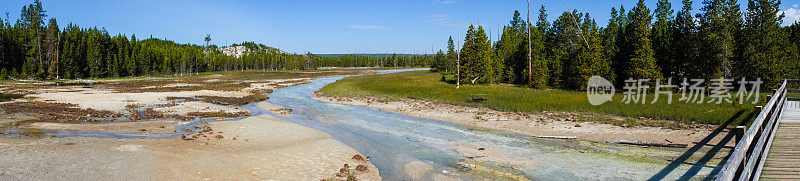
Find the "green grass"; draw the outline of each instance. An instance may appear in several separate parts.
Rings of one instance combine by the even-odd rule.
[[[655,104],[649,103],[653,98],[652,93],[648,93],[648,104],[625,104],[621,101],[623,97],[618,89],[612,101],[599,106],[590,105],[586,98],[586,92],[558,90],[542,90],[506,85],[462,85],[460,89],[455,89],[455,85],[441,81],[442,75],[425,71],[415,71],[392,74],[348,77],[329,85],[320,90],[323,94],[343,96],[358,96],[365,95],[383,97],[387,99],[395,99],[407,97],[430,100],[457,105],[480,106],[502,111],[528,112],[554,111],[614,115],[627,117],[624,122],[635,122],[637,118],[641,117],[674,121],[681,123],[697,123],[720,124],[728,122],[734,125],[744,125],[754,118],[754,104],[723,103],[719,105],[715,104],[690,104],[677,101],[681,94],[673,94],[672,104],[667,104],[666,95],[661,95]],[[486,98],[483,102],[470,102],[474,98]],[[766,102],[762,96],[760,105]]]

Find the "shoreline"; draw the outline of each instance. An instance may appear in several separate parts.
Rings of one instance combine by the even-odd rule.
[[[602,143],[616,143],[622,140],[629,141],[650,142],[668,144],[685,144],[691,147],[705,139],[716,129],[712,124],[696,128],[676,129],[657,127],[636,126],[632,127],[625,127],[608,124],[592,122],[591,120],[576,120],[569,118],[562,120],[555,117],[552,112],[534,113],[523,113],[496,111],[488,108],[460,106],[426,100],[403,98],[396,100],[387,100],[372,96],[356,96],[358,97],[325,95],[318,91],[314,93],[313,99],[326,102],[365,107],[428,119],[453,123],[466,126],[510,132],[538,138],[574,138],[579,140]],[[728,133],[727,129],[724,129],[712,138],[708,143],[718,143],[726,137]],[[731,140],[724,146],[734,146],[735,142]]]

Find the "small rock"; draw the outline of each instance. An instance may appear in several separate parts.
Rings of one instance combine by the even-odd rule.
[[[366,161],[366,159],[360,155],[358,154],[354,155],[352,158],[353,160],[362,161]]]
[[[481,151],[486,149],[482,147],[477,149],[480,150],[481,150]]]
[[[350,174],[349,168],[341,168],[337,174],[335,175],[341,177],[345,177]]]
[[[367,172],[368,170],[369,169],[365,166],[361,164],[360,164],[356,166],[355,170],[363,172]]]

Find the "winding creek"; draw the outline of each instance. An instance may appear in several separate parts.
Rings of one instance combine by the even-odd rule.
[[[269,103],[280,106],[293,109],[292,116],[284,116],[268,113],[280,118],[329,133],[336,139],[371,157],[371,162],[378,167],[383,178],[389,180],[406,180],[405,164],[415,161],[419,161],[431,164],[435,167],[424,174],[424,178],[434,178],[437,174],[468,178],[473,176],[459,172],[459,168],[468,168],[487,171],[484,176],[493,176],[509,174],[518,174],[533,180],[646,180],[665,168],[667,161],[654,162],[610,154],[601,150],[640,149],[632,147],[617,147],[612,145],[600,148],[584,146],[577,142],[545,139],[532,139],[519,135],[470,128],[450,123],[420,118],[369,108],[329,103],[312,99],[313,93],[326,85],[341,79],[347,76],[337,76],[317,79],[310,83],[279,89],[270,94]],[[689,168],[679,167],[663,175],[666,180],[678,179]],[[712,169],[702,169],[698,175],[707,174]],[[378,71],[378,73],[391,73],[408,70]]]
[[[411,174],[430,179],[445,176],[471,180],[476,177],[513,178],[513,176],[521,176],[533,180],[645,180],[652,177],[656,174],[668,180],[680,179],[692,166],[679,166],[664,172],[669,162],[614,154],[619,152],[648,154],[648,149],[634,147],[605,144],[601,146],[584,142],[543,139],[534,139],[521,135],[467,127],[451,123],[419,118],[370,108],[329,103],[313,99],[313,93],[323,87],[348,76],[335,76],[316,79],[310,83],[278,89],[271,93],[267,102],[279,106],[292,109],[291,116],[282,115],[263,110],[252,104],[245,106],[255,115],[268,114],[285,120],[329,133],[337,140],[370,157],[370,162],[377,166],[384,180],[409,180]],[[182,133],[142,134],[130,134],[103,132],[52,130],[43,134],[49,137],[104,137],[137,139],[144,138],[177,138]],[[177,130],[189,129],[200,123],[217,120],[203,119],[176,124]],[[12,126],[0,131],[5,132],[3,136],[12,136],[34,130],[23,130]],[[696,175],[707,175],[713,168],[702,167]],[[376,71],[381,74],[415,70],[416,69]]]

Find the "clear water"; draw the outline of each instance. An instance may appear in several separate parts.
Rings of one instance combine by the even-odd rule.
[[[312,99],[313,92],[346,76],[317,79],[311,83],[279,89],[270,94],[269,103],[280,106],[293,109],[292,116],[284,116],[268,113],[282,119],[330,133],[336,139],[371,157],[371,162],[378,167],[383,178],[389,180],[408,180],[402,166],[411,161],[423,161],[437,166],[434,170],[426,174],[426,178],[431,178],[432,174],[440,174],[466,178],[473,177],[457,170],[465,165],[457,164],[467,159],[465,154],[453,148],[475,147],[500,152],[503,159],[479,163],[484,166],[490,166],[506,172],[521,174],[529,179],[538,180],[646,180],[663,168],[665,164],[656,164],[637,162],[629,158],[622,158],[601,153],[590,153],[575,142],[556,140],[530,139],[524,136],[483,130],[477,130],[454,124],[393,113],[369,108],[329,103]],[[378,72],[391,73],[399,70]],[[608,149],[627,149],[621,147]]]

